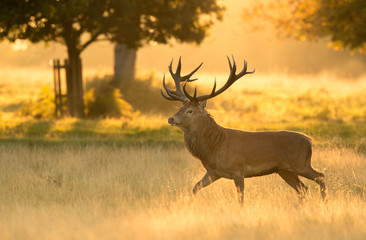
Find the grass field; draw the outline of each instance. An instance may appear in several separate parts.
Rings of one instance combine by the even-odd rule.
[[[300,204],[294,191],[289,187],[276,175],[246,180],[245,207],[241,209],[237,202],[234,184],[228,180],[221,180],[200,192],[196,198],[192,196],[191,189],[204,173],[202,167],[181,147],[142,146],[128,147],[85,145],[31,146],[22,144],[2,144],[0,149],[1,155],[0,221],[1,239],[185,239],[310,239],[364,239],[366,235],[366,176],[366,158],[348,149],[315,148],[313,164],[319,169],[326,169],[328,191],[328,202],[323,204],[317,185],[305,180],[310,189],[309,195],[304,203]]]
[[[221,180],[202,190],[195,198],[191,192],[193,186],[205,174],[200,162],[191,157],[184,147],[181,131],[167,125],[166,118],[176,111],[176,107],[150,112],[142,110],[132,118],[110,119],[35,119],[18,114],[22,104],[37,96],[41,86],[49,84],[48,73],[41,71],[29,74],[29,70],[19,71],[14,76],[3,69],[0,73],[0,183],[0,239],[366,239],[366,233],[366,90],[366,78],[349,81],[334,78],[330,75],[312,76],[289,76],[282,74],[252,77],[209,103],[208,109],[219,123],[225,126],[249,130],[286,129],[301,131],[311,136],[314,141],[313,167],[325,172],[328,189],[328,203],[322,202],[317,184],[304,180],[309,187],[309,193],[304,204],[299,202],[295,192],[276,175],[245,180],[245,207],[239,208],[233,181]],[[152,85],[158,85],[160,80],[158,75]],[[164,106],[164,102],[160,100],[152,104]],[[31,76],[30,81],[25,80],[27,75]]]

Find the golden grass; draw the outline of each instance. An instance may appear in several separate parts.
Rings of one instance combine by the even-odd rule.
[[[361,146],[365,147],[366,97],[366,76],[349,82],[326,74],[314,76],[290,76],[280,73],[269,75],[255,74],[238,83],[225,94],[209,102],[208,109],[219,123],[225,126],[251,130],[264,129],[298,129],[312,135],[315,143],[313,166],[326,173],[326,181],[329,192],[327,204],[321,201],[318,185],[308,180],[303,180],[309,187],[309,193],[305,202],[300,204],[294,191],[275,175],[245,180],[245,207],[239,208],[233,181],[222,179],[202,190],[195,198],[191,193],[193,185],[204,175],[204,168],[179,144],[163,144],[167,140],[174,140],[183,138],[178,129],[167,127],[166,117],[176,111],[174,107],[161,113],[139,114],[137,118],[82,120],[67,118],[59,120],[37,120],[18,115],[21,104],[36,96],[40,90],[40,85],[51,85],[52,77],[50,70],[4,70],[0,71],[0,142],[0,239],[222,239],[366,239],[366,155],[357,153]],[[209,88],[214,78],[212,74],[202,74],[202,80],[199,84],[199,93]],[[131,135],[143,144],[113,144],[118,140],[125,138],[130,141]],[[153,86],[160,86],[161,74],[156,74]],[[33,139],[50,140],[49,144],[38,143]],[[144,139],[153,139],[157,144],[145,144]],[[217,73],[219,84],[227,77]],[[113,140],[110,145],[103,142],[109,138]],[[94,140],[90,142],[77,141],[80,139]],[[53,145],[53,140],[65,139]],[[28,141],[13,141],[24,138]],[[342,145],[351,147],[342,149]]]
[[[1,157],[1,167],[0,178],[2,184],[0,198],[0,239],[7,239],[244,239],[362,239],[366,237],[366,178],[364,173],[366,169],[366,157],[346,149],[315,148],[313,164],[318,169],[326,168],[327,184],[329,191],[327,204],[322,202],[317,184],[304,179],[310,190],[305,203],[300,204],[294,191],[275,175],[246,180],[245,198],[245,206],[241,209],[237,202],[234,184],[229,180],[221,179],[204,189],[195,197],[191,193],[191,189],[204,173],[203,167],[182,148],[165,149],[161,147],[116,147],[96,146],[52,147],[46,148],[34,146],[12,145],[0,147]]]

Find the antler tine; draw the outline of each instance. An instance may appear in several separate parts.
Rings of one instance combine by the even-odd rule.
[[[231,72],[232,68],[231,62],[229,56],[227,56],[228,61],[230,69]]]
[[[192,82],[197,80],[198,78],[193,79],[189,79],[197,70],[198,72],[198,69],[202,66],[203,62],[190,73],[182,77],[182,80],[185,81],[187,80],[187,82]]]
[[[175,92],[167,88],[165,81],[165,74],[164,72],[163,81],[163,86],[166,91],[170,97],[172,97],[176,96]]]
[[[177,67],[175,75],[176,73],[179,77],[180,76],[181,70],[181,57],[180,55]]]
[[[181,70],[181,57],[179,57],[179,59],[176,71],[175,74],[172,69],[173,58],[169,66],[169,71],[173,78],[176,77],[178,81],[179,78],[179,82],[185,82],[187,80],[189,82],[195,81],[199,78],[191,79],[189,78],[202,66],[203,62],[190,73],[184,76],[180,76]],[[175,78],[174,80],[176,80]]]
[[[174,93],[174,92],[168,89],[165,83],[165,74],[164,72],[163,81],[163,86],[169,97],[166,96],[163,92],[161,88],[160,89],[163,96],[165,98],[169,100],[175,100],[177,96]]]
[[[233,62],[234,74],[236,69],[236,64],[235,59],[233,53],[232,55]]]
[[[216,76],[215,78],[214,85],[212,91],[210,95],[214,94],[214,93],[216,89]]]
[[[194,100],[194,98],[188,94],[188,92],[186,90],[186,85],[188,81],[189,80],[186,80],[183,85],[183,90],[184,94],[189,100],[189,101],[193,102]],[[196,92],[197,85],[195,88],[195,94]]]
[[[173,60],[174,60],[173,57],[168,67],[169,71],[172,76],[174,75],[172,68]]]
[[[228,55],[227,57],[229,64],[230,70],[230,74],[228,79],[228,83],[230,81],[236,81],[232,79],[235,79],[236,69],[236,63],[233,55],[232,54],[233,63],[232,65],[229,57]]]
[[[165,95],[161,88],[160,87],[160,91],[163,97],[168,100],[173,100],[171,101],[176,100]]]
[[[243,70],[239,73],[237,75],[238,79],[239,78],[246,74],[250,74],[255,73],[255,68],[253,71],[247,72],[247,63],[244,59],[244,65]]]
[[[170,67],[168,67],[174,81],[176,88],[176,90],[175,91],[171,90],[166,86],[165,79],[165,75],[164,73],[163,80],[163,86],[165,90],[169,97],[168,97],[161,91],[164,98],[169,99],[167,100],[172,100],[185,102],[188,100],[186,96],[183,93],[180,88],[180,83],[179,76],[176,75],[172,70],[172,64],[173,60],[172,60],[169,66]]]

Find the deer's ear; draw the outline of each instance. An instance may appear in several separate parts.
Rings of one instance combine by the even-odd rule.
[[[199,106],[203,109],[205,108],[207,104],[207,100],[202,100],[204,101],[199,102]]]

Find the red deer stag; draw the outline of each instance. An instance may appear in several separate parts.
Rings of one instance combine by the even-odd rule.
[[[192,75],[201,67],[202,63],[188,75],[181,76],[181,58],[179,60],[175,74],[172,69],[173,59],[168,67],[176,87],[175,91],[168,89],[165,83],[165,74],[163,78],[163,84],[166,94],[161,90],[162,96],[169,100],[180,101],[184,104],[175,115],[169,118],[168,122],[173,126],[179,127],[184,133],[185,145],[192,155],[200,160],[207,171],[203,178],[193,188],[194,195],[201,189],[221,178],[233,179],[237,189],[239,202],[243,205],[244,197],[244,178],[259,176],[276,173],[288,184],[295,189],[302,200],[308,188],[297,176],[302,176],[312,180],[319,184],[322,197],[325,200],[326,193],[324,174],[315,170],[311,166],[312,144],[310,138],[302,134],[289,131],[275,131],[253,132],[225,128],[217,124],[205,109],[207,100],[220,94],[230,87],[237,80],[247,74],[251,74],[256,71],[247,72],[247,64],[244,60],[244,66],[241,72],[236,75],[236,64],[233,56],[233,65],[228,57],[230,72],[228,79],[222,88],[216,91],[216,81],[210,94],[197,97],[197,87],[192,97],[186,90],[186,84],[198,79],[191,79]],[[183,89],[180,87],[183,82]]]

